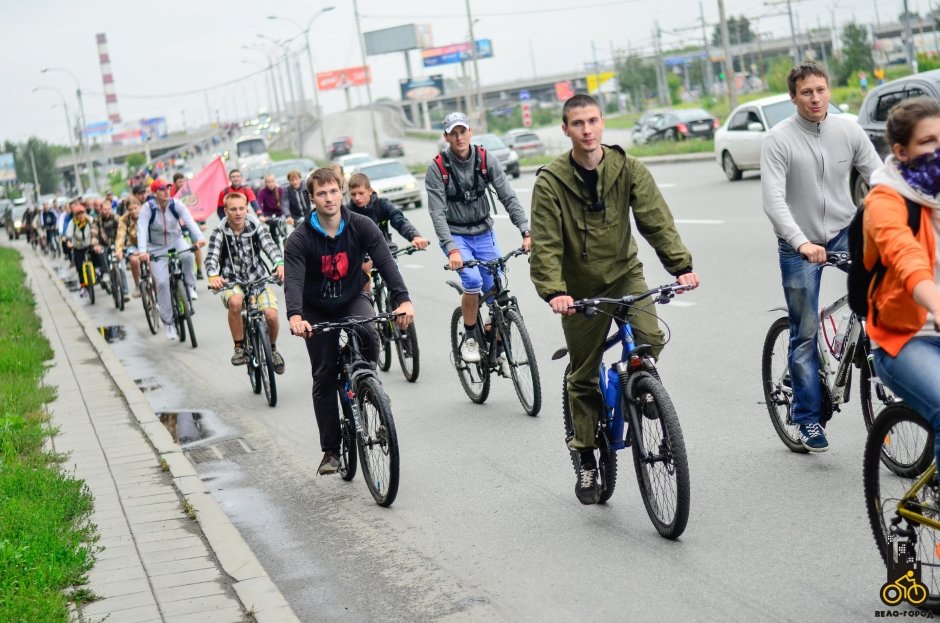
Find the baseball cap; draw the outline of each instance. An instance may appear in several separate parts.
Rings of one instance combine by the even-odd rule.
[[[446,116],[443,121],[443,129],[444,133],[450,133],[455,127],[460,126],[470,129],[470,121],[464,113],[460,112],[453,112]]]
[[[159,189],[164,188],[170,185],[168,183],[159,179],[155,179],[150,186],[151,192],[155,192]]]

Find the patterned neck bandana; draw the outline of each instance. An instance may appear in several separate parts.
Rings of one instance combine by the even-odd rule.
[[[940,193],[940,148],[931,152],[917,157],[905,163],[898,162],[898,169],[902,177],[912,188],[929,197],[937,197]]]

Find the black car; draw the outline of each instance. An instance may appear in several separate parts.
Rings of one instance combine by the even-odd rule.
[[[329,149],[329,157],[331,160],[343,155],[349,154],[351,148],[348,141],[345,139],[341,139],[333,142]]]
[[[389,138],[382,141],[380,145],[380,158],[404,157],[405,153],[403,144],[401,140],[393,138]]]
[[[877,86],[868,92],[858,113],[858,122],[871,140],[876,150],[883,160],[891,152],[886,140],[886,121],[891,109],[898,103],[909,98],[924,96],[940,99],[940,69],[903,77]],[[851,181],[852,194],[856,204],[860,206],[868,190],[868,186],[859,174],[857,170],[853,170]]]
[[[634,138],[637,142],[644,143],[666,140],[683,140],[689,138],[713,139],[715,130],[719,127],[718,119],[703,109],[664,110],[653,118],[639,136],[635,134]]]

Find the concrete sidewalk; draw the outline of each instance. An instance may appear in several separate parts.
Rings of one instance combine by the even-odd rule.
[[[23,256],[23,267],[37,303],[37,311],[55,356],[43,382],[57,388],[57,400],[47,407],[57,431],[51,442],[56,451],[67,453],[66,469],[74,469],[76,477],[84,479],[96,502],[91,521],[99,527],[101,551],[89,576],[89,589],[102,598],[81,608],[76,614],[79,621],[109,621],[128,623],[157,621],[179,623],[290,622],[299,621],[227,516],[202,483],[189,463],[84,311],[85,300],[76,301],[45,261],[24,244],[13,244]],[[102,295],[99,304],[111,303]]]

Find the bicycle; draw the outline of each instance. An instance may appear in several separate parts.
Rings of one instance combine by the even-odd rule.
[[[690,507],[690,479],[685,444],[676,410],[660,379],[651,354],[652,345],[636,344],[632,325],[629,319],[601,309],[601,305],[628,308],[645,299],[655,297],[653,303],[667,304],[677,293],[690,288],[676,283],[652,288],[643,293],[615,298],[595,298],[575,301],[571,307],[591,318],[599,313],[615,318],[618,330],[604,341],[604,352],[620,345],[622,349],[620,359],[609,367],[601,361],[599,387],[604,403],[604,412],[599,414],[595,442],[599,454],[598,471],[602,503],[610,499],[616,486],[617,470],[617,452],[631,446],[640,493],[649,518],[660,535],[669,539],[677,539],[686,529]],[[575,437],[568,397],[567,378],[570,370],[570,362],[565,370],[562,395],[566,445]],[[569,448],[570,458],[576,474],[580,473],[580,453]],[[552,356],[553,361],[565,357],[568,352],[564,347]]]
[[[339,473],[344,481],[352,481],[357,471],[356,447],[362,464],[363,477],[377,505],[388,507],[395,501],[399,487],[399,446],[390,402],[372,363],[363,356],[357,327],[374,322],[385,322],[399,316],[392,311],[369,318],[348,318],[341,321],[312,324],[312,332],[341,331],[339,355],[338,397],[341,409],[340,425],[341,440]]]
[[[393,320],[379,324],[377,328],[380,341],[380,351],[379,366],[382,371],[388,371],[391,366],[391,353],[393,343],[405,379],[412,383],[416,381],[420,371],[419,347],[414,321],[403,332]],[[393,309],[389,299],[389,293],[387,285],[378,270],[374,266],[371,271],[375,308],[378,314],[383,314]],[[421,250],[413,246],[393,250],[392,255],[396,259],[402,255],[409,255]]]
[[[490,377],[493,372],[505,378],[498,358],[502,349],[506,357],[517,396],[525,412],[531,416],[537,416],[541,407],[541,392],[539,372],[533,346],[527,330],[516,297],[510,296],[504,275],[509,259],[527,253],[520,247],[502,257],[491,260],[469,260],[462,263],[465,268],[478,267],[491,273],[494,280],[493,286],[479,297],[481,301],[488,301],[490,328],[483,330],[480,342],[480,361],[476,363],[465,362],[460,353],[460,346],[469,336],[465,335],[462,310],[459,305],[452,314],[451,329],[452,361],[464,390],[473,403],[482,404],[488,397],[490,386]],[[463,295],[463,286],[449,279],[446,283]],[[484,327],[481,315],[478,311],[476,327]],[[448,264],[444,270],[451,270]]]
[[[94,287],[97,282],[97,272],[91,257],[92,253],[92,249],[88,247],[84,249],[84,256],[81,265],[81,273],[80,286],[86,290],[91,305],[95,304],[95,289]],[[73,253],[78,250],[73,248]]]
[[[150,267],[150,261],[140,261],[139,287],[141,295],[141,300],[150,331],[155,335],[159,328],[159,322],[160,320],[156,286]]]
[[[114,247],[108,247],[107,252],[102,254],[107,264],[107,272],[109,276],[110,292],[116,309],[123,311],[128,298],[128,288],[126,279],[126,275],[121,265],[121,261],[116,258]]]
[[[824,428],[835,412],[850,400],[852,369],[853,365],[860,370],[860,398],[866,428],[870,430],[876,416],[875,401],[884,408],[898,401],[876,376],[869,341],[861,319],[848,311],[848,293],[820,310],[817,337],[817,348],[820,365],[820,381],[822,396],[822,411],[820,423]],[[788,365],[789,333],[789,316],[782,316],[772,323],[765,338],[762,353],[762,382],[765,399],[772,425],[786,447],[796,453],[808,453],[800,441],[799,426],[791,419],[792,387]],[[847,268],[850,263],[849,254],[844,252],[829,253],[823,267]],[[837,313],[846,316],[840,325],[835,324]],[[787,307],[777,307],[770,310],[787,312]]]
[[[192,348],[198,347],[192,321],[192,302],[183,275],[183,269],[180,254],[194,251],[197,247],[191,246],[181,251],[171,248],[163,255],[151,255],[152,260],[167,258],[169,265],[168,271],[169,275],[170,299],[174,325],[181,342],[186,342],[187,328]]]
[[[903,592],[912,605],[936,611],[940,610],[940,488],[937,478],[937,466],[934,460],[934,430],[923,418],[903,402],[897,402],[883,409],[874,422],[868,434],[863,457],[863,478],[866,507],[876,546],[889,572],[919,566],[923,574],[922,582],[928,590],[927,597],[921,592],[911,600],[909,590]],[[890,587],[904,578],[899,578],[895,583],[886,583],[881,592],[886,604],[894,600],[900,601],[903,596]],[[886,456],[893,464],[886,463]]]
[[[216,293],[231,289],[237,286],[241,288],[243,295],[241,317],[243,329],[243,347],[245,354],[247,370],[253,392],[258,395],[264,390],[266,401],[272,407],[277,405],[276,375],[267,322],[264,311],[257,306],[257,297],[261,295],[268,284],[281,284],[278,280],[272,277],[265,278],[245,283],[239,282],[230,282]]]
[[[288,235],[286,219],[283,217],[272,216],[267,218],[262,224],[270,228],[269,230],[274,241],[283,255],[286,240]],[[275,224],[272,228],[270,224],[273,221]]]

